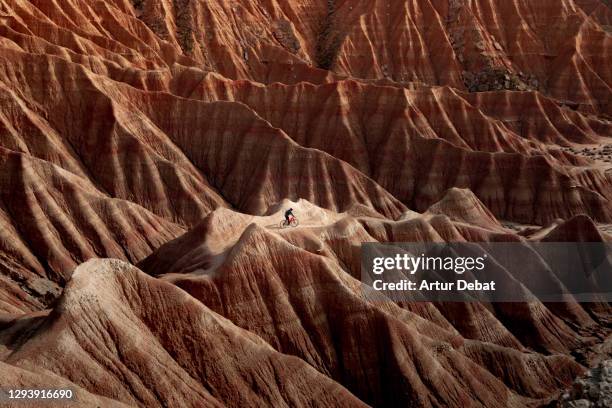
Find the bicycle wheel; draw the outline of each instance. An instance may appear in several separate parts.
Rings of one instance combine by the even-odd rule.
[[[285,229],[283,228],[287,227],[287,223],[286,220],[282,220],[280,223],[280,229]]]
[[[295,218],[291,221],[291,227],[297,227],[299,225],[299,221]]]

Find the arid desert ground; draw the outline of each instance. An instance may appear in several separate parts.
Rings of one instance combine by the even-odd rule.
[[[360,285],[360,248],[364,242],[612,242],[612,3],[601,0],[0,0],[0,389],[69,389],[75,391],[72,401],[0,400],[0,406],[167,407],[612,407],[612,309],[608,301],[581,303],[568,294],[564,302],[401,302],[368,298]],[[286,209],[293,208],[299,227],[280,228]]]

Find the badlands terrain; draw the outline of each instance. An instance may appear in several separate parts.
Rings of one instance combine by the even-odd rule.
[[[74,402],[48,402],[43,406],[276,407],[553,407],[583,393],[566,391],[592,367],[610,367],[612,310],[607,302],[580,304],[568,296],[566,303],[402,303],[369,299],[360,286],[360,245],[364,242],[491,242],[564,241],[606,242],[612,239],[612,4],[603,0],[0,0],[0,388],[71,388],[76,394]],[[291,206],[301,223],[297,228],[279,229],[284,211]],[[41,406],[39,401],[2,402],[0,406]]]

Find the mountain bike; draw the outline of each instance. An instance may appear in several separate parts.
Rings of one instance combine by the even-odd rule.
[[[280,223],[280,228],[282,229],[290,227],[297,227],[299,224],[299,222],[296,217],[291,217],[288,224],[287,219],[283,219]]]

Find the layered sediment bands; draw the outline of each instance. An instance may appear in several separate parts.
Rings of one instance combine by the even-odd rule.
[[[477,382],[482,389],[499,389],[488,375],[493,374],[512,392],[502,398],[501,405],[525,404],[519,397],[544,398],[582,369],[567,356],[546,357],[527,352],[525,346],[557,353],[568,353],[567,345],[576,342],[572,347],[585,342],[573,328],[582,325],[587,329],[594,324],[588,317],[570,326],[545,306],[537,303],[525,308],[510,305],[491,308],[478,304],[454,305],[409,304],[397,306],[380,300],[369,301],[355,280],[344,272],[359,273],[359,242],[375,240],[376,230],[390,231],[384,223],[395,223],[395,236],[414,234],[418,222],[429,225],[432,235],[420,237],[424,240],[442,239],[435,228],[443,234],[453,225],[449,220],[445,230],[438,221],[417,220],[393,222],[369,218],[357,221],[351,218],[318,218],[329,225],[320,228],[320,222],[295,230],[281,231],[279,235],[263,227],[271,221],[266,217],[245,217],[226,210],[213,212],[197,229],[166,245],[140,264],[143,269],[174,283],[238,325],[259,335],[279,351],[298,356],[345,386],[363,400],[373,405],[390,404],[385,397],[392,389],[396,395],[408,389],[419,389],[419,395],[436,395],[437,404],[448,404],[438,396],[438,385],[417,368],[416,372],[401,370],[403,380],[389,384],[388,378],[397,378],[384,370],[404,355],[404,346],[413,349],[428,348],[443,376],[452,372],[451,388],[457,382],[463,391],[451,391],[471,400],[470,390]],[[370,339],[387,339],[388,332],[396,345],[383,353],[362,355],[359,366],[348,356],[358,350],[371,349]],[[310,214],[308,219],[327,216],[325,212],[312,210],[306,203],[294,203],[296,211]],[[521,377],[501,372],[500,359],[513,366]],[[417,366],[431,364],[416,353],[410,356]],[[526,378],[551,377],[550,370],[555,372],[554,380],[531,381]],[[481,371],[464,359],[465,355],[487,371]],[[491,239],[506,235],[490,229]],[[446,344],[430,343],[433,339],[444,339]],[[223,232],[215,225],[232,225]],[[464,367],[459,373],[450,367]],[[346,316],[362,316],[355,321]],[[413,334],[408,339],[405,327]],[[490,227],[500,229],[494,221]],[[483,404],[500,404],[491,400]],[[462,336],[473,339],[468,343]]]
[[[170,85],[171,90],[180,94],[182,89],[190,89],[186,97],[208,100],[225,99],[244,102],[273,124],[281,128],[298,143],[325,151],[348,162],[374,179],[406,204],[422,211],[438,199],[449,187],[470,188],[499,218],[532,223],[547,223],[557,218],[586,213],[602,221],[609,219],[609,201],[612,197],[611,180],[604,168],[589,168],[590,161],[557,150],[556,145],[583,144],[602,142],[612,131],[609,122],[572,111],[536,93],[518,93],[476,96],[465,95],[446,88],[409,91],[345,81],[334,84],[318,86],[303,84],[295,86],[274,85],[266,87],[248,83],[235,84],[214,76],[200,76],[189,70],[178,77],[195,86],[181,87],[178,80]],[[438,169],[422,166],[422,162],[447,167]],[[300,109],[286,109],[286,99]],[[514,168],[521,177],[510,176],[509,168]],[[517,196],[517,202],[510,201],[505,197]],[[542,208],[539,213],[532,209]]]
[[[536,89],[588,111],[610,114],[611,74],[605,69],[610,40],[607,31],[610,19],[609,9],[598,1],[549,0],[541,2],[535,7],[527,0],[482,2],[466,2],[462,0],[392,2],[372,1],[345,2],[320,0],[297,4],[286,0],[255,4],[242,0],[230,4],[220,1],[163,1],[143,0],[132,4],[126,1],[99,2],[90,6],[82,0],[74,0],[63,6],[55,2],[34,2],[36,9],[27,3],[4,3],[5,16],[11,31],[37,39],[26,46],[32,50],[48,52],[50,45],[38,40],[45,39],[76,55],[90,55],[124,65],[167,67],[175,62],[187,65],[204,67],[233,79],[248,79],[266,83],[278,82],[291,83],[306,81],[317,83],[333,80],[338,75],[366,79],[384,80],[399,84],[410,82],[463,87],[466,76],[488,69],[506,72],[506,76],[524,78],[525,89]],[[493,84],[481,83],[475,89],[496,90]],[[85,41],[74,41],[73,33]],[[334,72],[318,69],[317,64]],[[503,80],[500,90],[507,89]]]
[[[568,357],[557,355],[543,357],[517,351],[491,344],[486,344],[470,341],[466,341],[463,348],[465,354],[474,361],[487,367],[491,373],[497,376],[505,382],[510,384],[522,394],[547,396],[549,389],[563,386],[565,378],[573,376],[576,370],[581,371]],[[555,373],[552,377],[549,372]]]
[[[597,0],[411,0],[407,1],[273,0],[267,1],[175,0],[0,0],[0,367],[2,388],[73,388],[82,406],[315,406],[520,407],[545,404],[577,376],[590,359],[590,348],[609,334],[611,312],[608,303],[514,303],[508,304],[401,302],[372,298],[361,287],[361,245],[365,242],[454,242],[605,241],[612,218],[612,125],[610,121],[610,8]],[[286,209],[293,207],[301,225],[283,230],[279,225]],[[549,283],[557,278],[546,272],[531,275]],[[534,279],[516,276],[528,290]]]
[[[477,150],[526,152],[539,146],[538,141],[548,144],[566,145],[572,142],[586,144],[599,142],[602,136],[609,136],[612,130],[609,121],[576,112],[537,92],[494,92],[469,94],[445,87],[425,87],[415,90],[409,90],[346,80],[324,85],[301,84],[295,85],[274,84],[267,86],[249,82],[233,82],[216,75],[181,68],[175,69],[172,78],[168,77],[166,90],[184,97],[208,100],[233,100],[245,103],[275,125],[283,129],[300,143],[314,146],[322,143],[304,132],[303,124],[314,126],[320,141],[326,133],[350,133],[376,141],[382,131],[412,134],[442,138],[456,144]],[[278,101],[292,100],[301,109],[288,109]],[[145,86],[134,81],[133,86]]]
[[[539,3],[535,9],[529,1],[466,2],[458,0],[427,2],[420,1],[396,2],[369,1],[345,2],[310,1],[297,7],[290,2],[275,2],[258,9],[239,1],[233,8],[209,2],[208,7],[219,11],[207,15],[226,16],[225,22],[219,19],[198,25],[194,30],[213,38],[207,42],[199,41],[208,50],[219,55],[215,61],[234,61],[238,72],[243,65],[251,66],[250,72],[243,72],[241,77],[264,82],[257,65],[267,57],[268,43],[275,43],[273,24],[263,28],[258,21],[272,22],[285,19],[292,22],[292,32],[304,54],[302,64],[316,63],[339,74],[357,78],[390,79],[399,83],[413,81],[436,85],[462,86],[465,72],[476,72],[489,67],[503,69],[511,73],[522,73],[530,78],[528,85],[560,99],[573,101],[590,109],[601,110],[609,114],[610,78],[605,66],[610,40],[597,20],[588,16],[572,1],[559,2],[551,0]],[[221,54],[217,38],[224,40],[224,48],[232,50],[233,59]],[[197,11],[198,2],[190,2],[193,16],[207,14]],[[237,19],[248,22],[245,27],[237,27]],[[224,35],[231,30],[233,35]]]
[[[424,210],[433,202],[441,197],[447,189],[452,187],[469,188],[499,218],[529,223],[545,224],[554,220],[553,213],[559,218],[567,218],[577,214],[586,213],[601,221],[610,220],[610,187],[609,176],[599,172],[605,184],[600,185],[602,191],[596,191],[580,186],[567,174],[558,170],[542,155],[528,156],[517,154],[481,152],[473,152],[453,146],[442,141],[413,138],[412,142],[418,147],[413,150],[420,152],[419,156],[407,156],[407,163],[411,164],[402,169],[389,166],[380,170],[382,174],[375,178],[392,193],[413,208]],[[402,183],[399,180],[418,180],[418,185]],[[423,160],[428,166],[415,166],[416,160]],[[443,156],[446,160],[437,160]]]
[[[458,58],[462,57],[466,71],[472,72],[489,67],[502,68],[511,73],[523,73],[531,75],[530,85],[559,99],[568,100],[609,113],[610,73],[596,68],[606,60],[606,49],[610,47],[610,38],[596,20],[590,17],[573,1],[543,1],[535,5],[528,1],[466,2],[459,0],[451,2],[449,10],[449,30]],[[442,8],[448,2],[437,2]],[[482,84],[488,89],[490,84]]]
[[[102,194],[86,180],[49,163],[26,155],[0,148],[0,177],[2,188],[0,192],[0,213],[3,226],[1,236],[2,259],[1,268],[7,280],[19,297],[27,296],[23,306],[33,303],[46,305],[60,293],[59,285],[63,285],[78,264],[92,257],[108,256],[132,262],[138,261],[168,240],[184,232],[181,226],[156,216],[131,202],[111,198]]]
[[[426,213],[446,215],[455,221],[462,222],[469,224],[491,229],[497,227],[502,227],[494,216],[474,195],[470,190],[464,190],[453,188],[448,190],[442,199],[428,208]]]
[[[132,13],[147,23],[152,30],[203,65],[234,79],[250,79],[262,82],[294,83],[303,80],[316,82],[327,79],[323,70],[316,70],[315,65],[331,69],[336,74],[367,79],[387,79],[400,83],[414,81],[431,84],[461,87],[467,73],[477,73],[484,69],[492,68],[529,78],[525,85],[545,92],[557,98],[574,102],[588,109],[609,113],[610,79],[605,60],[611,42],[606,34],[606,10],[583,2],[547,0],[534,7],[526,0],[485,2],[445,1],[426,2],[422,1],[396,2],[369,1],[347,2],[310,1],[299,5],[286,1],[255,5],[241,0],[230,5],[220,2],[157,2],[146,0]],[[478,84],[493,90],[488,84]]]
[[[400,202],[373,181],[349,165],[317,150],[304,148],[294,143],[282,132],[274,128],[240,105],[221,103],[194,105],[178,99],[159,98],[149,105],[151,117],[159,127],[172,134],[175,142],[190,154],[191,160],[206,173],[211,181],[234,206],[250,213],[262,213],[272,204],[284,198],[304,198],[323,207],[339,211],[347,210],[355,203],[365,205],[388,217],[397,217],[405,208]],[[153,107],[166,106],[170,111],[180,112],[197,123],[233,123],[232,131],[210,127],[203,131],[199,141],[194,140],[186,121],[179,117],[156,114]]]
[[[330,227],[311,227],[305,232],[284,232],[284,237],[292,244],[318,255],[329,257],[337,262],[354,277],[360,277],[359,243],[376,240],[396,242],[407,241],[462,241],[467,239],[477,241],[518,241],[517,237],[500,228],[496,220],[492,220],[490,224],[482,223],[480,227],[469,227],[460,218],[456,224],[444,216],[408,215],[401,223],[368,218],[358,219],[364,228],[356,225],[354,219],[329,219],[309,209],[307,219],[320,218],[314,225],[331,222]],[[495,325],[491,318],[504,321],[524,344],[540,349],[557,352],[567,352],[569,344],[575,344],[575,335],[570,328],[578,326],[591,331],[594,323],[575,301],[564,305],[532,305],[526,308],[519,305],[509,307],[497,306],[492,314],[480,305],[449,305],[440,309],[459,331],[466,336],[505,345],[514,344],[513,336],[499,325],[498,329],[490,331]],[[224,228],[212,226],[227,224],[245,226],[250,222],[269,226],[269,219],[247,219],[228,213],[215,212],[202,226],[178,240],[161,248],[156,254],[145,261],[144,267],[148,270],[178,273],[192,272],[210,274],[223,260],[228,248],[237,238],[236,228],[231,228],[232,233],[211,236],[210,231]],[[406,304],[410,310],[447,328],[449,323],[440,318],[439,312],[433,313],[429,308]],[[224,242],[223,250],[212,248],[212,242]],[[522,315],[520,326],[513,323],[518,315]],[[482,209],[482,204],[476,201],[474,207]],[[180,247],[193,249],[181,252]],[[297,205],[298,211],[302,212],[304,207]],[[561,319],[571,323],[569,328]],[[229,221],[225,223],[221,221],[225,216]],[[581,239],[577,235],[573,240]]]
[[[191,224],[213,208],[225,204],[219,192],[233,205],[248,212],[258,212],[285,197],[303,197],[328,208],[343,210],[356,203],[367,205],[387,216],[395,217],[405,208],[375,183],[350,166],[331,156],[295,144],[282,132],[275,129],[244,106],[234,103],[206,103],[181,99],[167,94],[139,92],[125,85],[88,73],[81,66],[45,57],[16,53],[11,56],[23,62],[7,65],[6,77],[12,78],[18,70],[28,71],[27,65],[58,63],[68,88],[58,87],[55,92],[66,97],[62,99],[39,91],[53,92],[41,85],[39,76],[26,77],[22,85],[33,93],[31,97],[43,104],[48,98],[55,101],[47,119],[67,140],[62,141],[72,146],[81,146],[77,155],[87,166],[91,175],[103,188],[114,196],[135,201],[159,215],[175,217],[182,223]],[[78,94],[68,91],[78,86],[89,89],[91,97],[77,105],[85,115],[65,111],[72,101],[76,106]],[[86,127],[84,121],[94,119],[108,114],[112,120],[89,122],[90,137],[86,140],[75,129]],[[138,178],[126,175],[126,170],[134,168],[143,176]],[[169,202],[170,197],[179,198],[179,207]],[[72,115],[66,121],[65,113]],[[209,182],[217,189],[212,191]]]
[[[163,406],[178,404],[185,406],[244,406],[254,403],[273,406],[310,405],[316,401],[331,406],[363,406],[361,402],[345,389],[301,360],[278,353],[259,337],[239,328],[174,286],[149,277],[130,265],[117,260],[92,260],[76,269],[59,302],[47,319],[6,357],[3,363],[12,366],[2,382],[12,387],[20,383],[19,370],[32,371],[41,366],[85,389],[95,390],[95,394],[130,405]],[[156,382],[154,373],[164,378]],[[46,382],[41,375],[39,381]]]
[[[567,153],[558,153],[541,144],[593,143],[610,134],[609,122],[574,112],[535,92],[489,93],[470,96],[445,88],[408,91],[398,88],[365,85],[349,81],[319,86],[302,84],[290,87],[275,85],[265,87],[250,83],[225,81],[193,69],[145,71],[119,69],[105,58],[87,65],[95,72],[149,91],[169,91],[182,96],[210,101],[222,99],[244,102],[261,116],[302,145],[323,150],[349,163],[379,183],[407,205],[423,211],[451,187],[470,188],[498,217],[522,222],[547,223],[556,218],[585,213],[600,221],[609,221],[601,208],[610,197],[610,177],[601,170],[588,168],[589,163]],[[156,192],[130,178],[122,185],[115,184],[126,177],[120,169],[127,165],[112,166],[101,175],[93,175],[105,190],[121,198],[132,200],[161,216],[169,215],[179,222],[192,225],[209,211],[224,202],[189,163],[191,152],[177,152],[165,135],[149,136],[158,132],[147,124],[141,129],[132,129],[134,121],[146,122],[149,118],[139,118],[140,112],[130,111],[131,98],[141,99],[141,95],[129,96],[119,108],[115,89],[109,89],[90,109],[97,109],[109,104],[118,123],[110,130],[101,129],[100,137],[118,138],[113,144],[140,151],[142,167],[162,167],[147,184],[156,186]],[[433,189],[408,167],[418,158],[430,156],[433,148],[437,156],[450,156],[454,160],[480,163],[457,178],[440,173]],[[527,174],[520,185],[488,185],[479,172],[504,172],[508,161],[526,168],[519,172]],[[230,204],[250,211],[287,197],[295,198],[299,191],[289,192],[282,186],[261,204],[242,202],[240,197],[233,197]],[[531,164],[529,159],[510,160],[498,154],[488,157],[472,151],[499,152],[514,152],[526,155],[545,154],[548,163]],[[556,197],[548,202],[537,193],[541,186],[529,169],[534,166],[540,171],[551,175],[546,187]],[[81,70],[57,60],[34,60],[27,57],[27,65],[59,65],[70,77]],[[421,137],[443,139],[467,151],[456,151],[441,145],[440,150],[425,143],[413,141]],[[185,195],[180,208],[174,210],[164,198],[168,193]],[[93,167],[78,139],[71,142],[87,168]],[[100,85],[102,78],[82,79],[96,88],[108,87],[110,82]],[[133,32],[129,42],[121,37],[121,44],[137,43],[139,29],[130,26]],[[515,204],[505,199],[519,191],[525,198]],[[24,88],[44,86],[28,78],[29,84],[20,81]],[[394,169],[390,175],[384,166],[392,166],[396,169],[405,168],[399,178]],[[287,99],[300,109],[293,111],[279,108],[287,105]],[[62,134],[71,133],[52,121],[51,125]],[[20,77],[9,71],[6,80],[7,84]],[[540,214],[532,214],[532,207],[542,207]],[[45,96],[45,102],[37,98],[43,106],[53,99]],[[303,196],[316,202],[314,194]],[[68,158],[61,160],[75,168]],[[317,202],[325,206],[328,198]],[[164,63],[157,61],[156,66],[165,67]],[[173,191],[179,185],[183,191]],[[135,54],[144,53],[140,47]]]
[[[128,102],[118,94],[112,83],[106,86],[110,94],[104,93],[105,78],[96,76],[79,65],[52,57],[6,51],[1,78],[5,86],[13,88],[8,93],[14,109],[8,110],[5,131],[7,136],[2,139],[2,147],[26,153],[51,162],[88,179],[101,191],[112,196],[135,202],[157,214],[182,224],[193,224],[212,209],[225,204],[224,200],[209,186],[205,178],[176,146],[140,112],[132,110]],[[39,74],[40,70],[50,70],[58,78],[52,85],[46,84],[45,75]],[[51,148],[39,143],[42,138]],[[170,197],[175,197],[176,203],[170,202]]]

